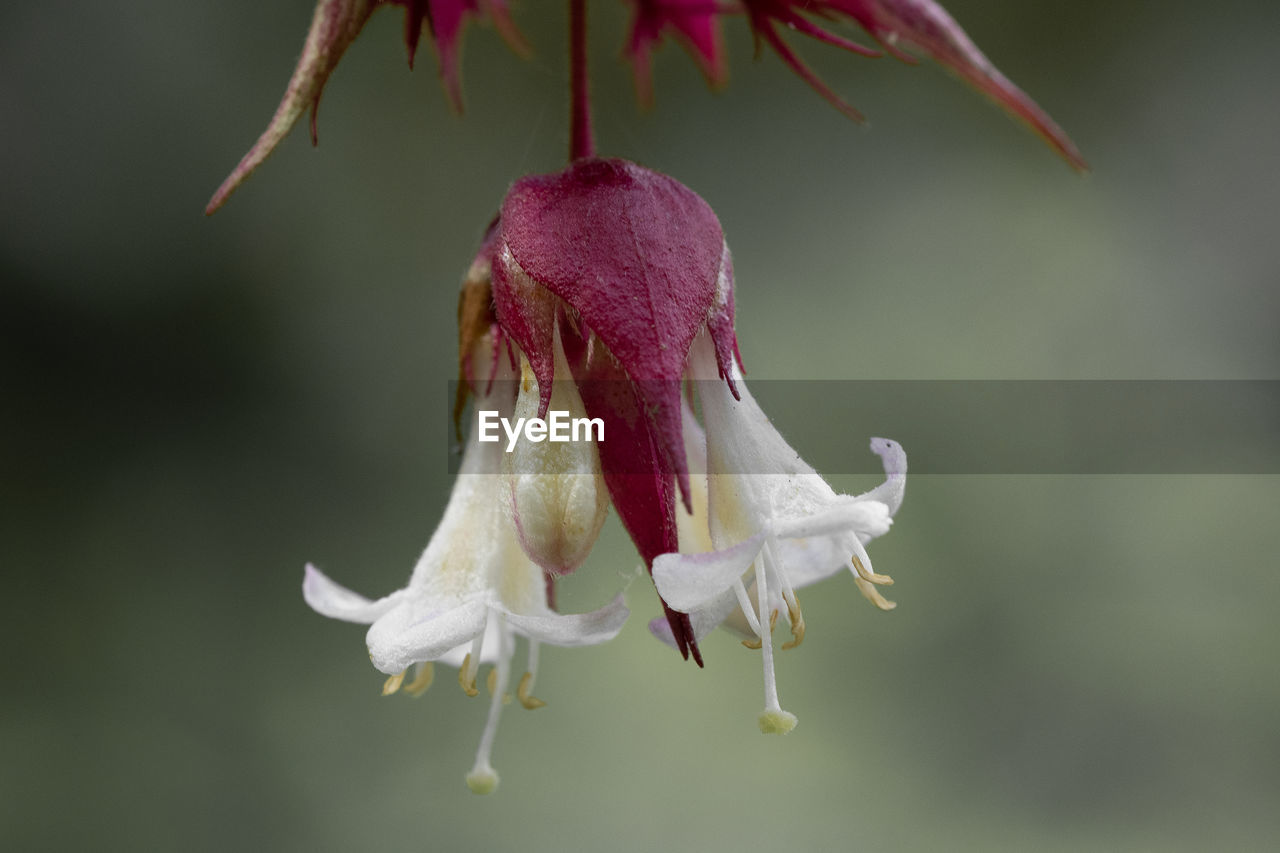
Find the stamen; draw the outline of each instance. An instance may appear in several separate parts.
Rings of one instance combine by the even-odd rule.
[[[532,686],[534,677],[532,672],[526,671],[521,678],[517,690],[517,697],[525,709],[533,710],[546,706],[544,701],[531,695]]]
[[[793,639],[783,644],[781,648],[786,651],[795,648],[802,643],[805,635],[805,622],[800,609],[799,602],[793,590],[788,594],[784,592],[784,597],[787,607],[789,624]]]
[[[896,603],[889,601],[882,596],[873,584],[890,585],[894,582],[889,576],[876,574],[872,568],[870,558],[860,540],[855,536],[851,539],[856,552],[851,558],[855,576],[855,580],[862,594],[878,608],[887,611],[896,608]]]
[[[405,670],[399,673],[388,677],[382,688],[382,695],[387,696],[396,693],[400,688],[405,676]]]
[[[528,668],[521,678],[517,690],[517,697],[525,709],[533,710],[547,705],[544,701],[532,695],[532,691],[535,683],[538,668],[540,644],[538,640],[528,639]]]
[[[740,577],[735,583],[734,589],[737,597],[739,606],[743,613],[752,631],[759,635],[761,631],[760,623],[755,613],[755,605],[751,602],[745,586]]]
[[[493,611],[489,610],[487,614],[484,628],[473,640],[469,653],[465,656],[463,664],[459,672],[459,683],[464,693],[469,697],[476,697],[479,692],[476,684],[479,668],[482,658],[483,644],[485,636],[488,632],[489,623],[494,617]]]
[[[412,682],[404,687],[405,692],[415,697],[420,696],[428,690],[434,681],[434,663],[427,661],[418,664],[415,676]]]
[[[485,728],[481,738],[473,768],[466,776],[466,784],[472,792],[479,794],[491,793],[498,786],[499,776],[490,763],[490,759],[509,677],[511,652],[514,642],[510,629],[499,615],[499,641],[498,660],[494,671],[492,696]],[[491,610],[489,619],[495,618]]]
[[[885,611],[889,611],[895,609],[897,604],[884,598],[876,587],[870,582],[860,577],[856,577],[855,580],[861,593],[878,608]]]
[[[878,574],[866,568],[859,556],[854,555],[850,558],[858,576],[873,584],[884,585],[893,585],[894,582],[891,576]]]
[[[489,670],[487,681],[487,687],[490,697],[494,695],[496,691],[497,671],[495,666]]]
[[[745,586],[740,578],[735,581],[734,588],[739,607],[752,631],[756,634],[755,638],[741,640],[742,645],[748,649],[755,650],[760,650],[762,645],[759,638],[761,631],[760,623],[754,611],[755,607],[751,602]]]
[[[538,640],[529,639],[529,667],[520,678],[520,684],[516,689],[516,694],[520,699],[520,703],[531,711],[535,711],[547,704],[534,695],[534,684],[538,677],[538,653],[539,645]]]
[[[783,644],[782,649],[787,650],[797,647],[803,641],[805,633],[805,624],[794,589],[791,584],[787,573],[776,559],[771,546],[766,548],[765,558],[767,567],[772,573],[779,585],[781,597],[786,605],[788,614],[788,619],[793,639]],[[773,619],[777,620],[775,611]]]
[[[459,671],[458,681],[461,688],[468,697],[473,697],[477,696],[479,692],[476,686],[476,676],[478,671],[478,667],[472,668],[472,655],[469,653],[465,656],[463,664]]]

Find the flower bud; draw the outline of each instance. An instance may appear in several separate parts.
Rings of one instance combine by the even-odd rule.
[[[511,452],[504,454],[502,469],[508,480],[511,514],[522,546],[528,557],[554,576],[571,572],[586,559],[603,525],[609,502],[595,439],[603,440],[602,421],[599,435],[588,426],[584,436],[572,426],[568,441],[555,441],[550,433],[543,441],[532,441],[528,434],[519,438]],[[588,417],[581,397],[572,379],[558,334],[555,343],[555,376],[546,415],[567,414],[570,424],[586,425]],[[527,359],[522,358],[520,384],[512,423],[527,422],[539,416],[541,388]]]

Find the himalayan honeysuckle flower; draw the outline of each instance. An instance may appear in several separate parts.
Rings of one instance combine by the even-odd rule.
[[[557,580],[585,564],[611,504],[654,581],[663,615],[650,623],[652,632],[702,667],[701,638],[718,625],[738,632],[762,656],[765,702],[758,724],[764,733],[786,733],[797,721],[777,699],[773,643],[777,617],[785,613],[794,648],[806,634],[796,590],[847,569],[863,595],[883,610],[894,607],[877,590],[892,580],[874,571],[865,544],[887,532],[903,499],[907,466],[904,449],[888,439],[870,439],[886,473],[885,483],[858,497],[837,494],[775,430],[746,387],[735,332],[733,266],[720,223],[707,203],[681,182],[624,160],[596,157],[591,125],[585,0],[569,0],[569,165],[558,173],[525,177],[511,186],[463,282],[458,309],[460,392],[454,412],[460,435],[467,401],[475,400],[462,462],[441,520],[404,589],[373,601],[306,566],[304,600],[321,615],[369,626],[365,641],[374,667],[387,676],[382,692],[420,694],[431,684],[436,661],[456,668],[463,692],[475,697],[480,666],[490,664],[488,717],[467,784],[480,794],[498,786],[491,756],[519,636],[527,641],[528,665],[513,691],[527,709],[543,705],[533,694],[540,644],[582,647],[617,636],[629,612],[621,599],[586,614],[562,615],[556,605]],[[861,117],[801,62],[784,37],[792,31],[862,55],[933,58],[1036,130],[1072,167],[1087,168],[1067,136],[1033,101],[1000,73],[935,0],[625,0],[635,8],[625,48],[642,102],[651,99],[651,55],[667,35],[684,44],[713,86],[724,83],[727,68],[720,28],[724,14],[746,14],[753,33],[827,100],[853,118]],[[403,8],[410,66],[424,30],[431,35],[448,99],[460,108],[460,39],[467,18],[489,21],[518,53],[527,50],[502,0],[318,0],[303,51],[282,101],[266,130],[215,193],[205,212],[215,212],[310,109],[312,142],[321,90],[374,11],[391,5]],[[545,419],[552,412],[602,426],[598,441],[542,444],[531,433],[510,446],[485,438],[485,417]],[[825,28],[844,19],[860,25],[883,50],[864,47]]]
[[[838,495],[786,444],[745,388],[735,339],[732,263],[718,222],[703,200],[670,178],[620,160],[585,159],[556,174],[525,178],[513,186],[481,253],[492,281],[493,315],[471,325],[495,324],[520,353],[522,369],[533,374],[537,384],[521,383],[531,411],[535,387],[542,389],[539,412],[551,406],[567,373],[579,394],[561,399],[604,422],[607,439],[599,447],[600,470],[613,503],[651,573],[667,614],[652,625],[655,633],[701,663],[698,641],[720,623],[750,634],[749,645],[762,650],[766,688],[763,731],[787,732],[795,719],[781,708],[775,685],[771,632],[779,611],[786,613],[796,645],[805,634],[795,590],[847,568],[866,597],[886,610],[892,607],[875,588],[890,579],[874,572],[864,545],[887,531],[905,489],[906,459],[900,445],[874,438],[871,448],[882,457],[888,478],[881,487],[858,497]],[[555,516],[569,527],[593,525],[594,507],[562,500]],[[704,414],[700,425],[681,388],[688,381]]]
[[[713,88],[721,87],[729,76],[720,22],[725,15],[746,14],[757,44],[766,44],[817,93],[850,118],[861,121],[862,115],[832,90],[795,53],[779,31],[796,32],[862,56],[879,57],[886,53],[910,65],[919,62],[912,52],[931,58],[1028,126],[1077,171],[1087,171],[1087,163],[1064,131],[1028,96],[997,69],[942,6],[931,0],[636,0],[624,0],[635,8],[623,52],[632,67],[637,95],[642,104],[652,103],[652,52],[669,34],[685,47]],[[404,35],[411,69],[423,31],[428,32],[438,57],[440,75],[448,101],[456,112],[461,112],[460,46],[465,23],[471,17],[491,24],[518,55],[530,55],[529,47],[511,19],[507,0],[318,0],[300,57],[279,106],[263,133],[209,200],[205,213],[214,213],[283,140],[306,112],[311,112],[310,129],[313,145],[317,140],[316,115],[323,87],[374,11],[393,6],[404,10]],[[827,25],[845,19],[856,23],[881,46],[879,51],[850,40],[813,21]]]
[[[482,443],[474,426],[446,515],[406,589],[371,604],[308,569],[307,601],[324,615],[372,623],[367,642],[375,665],[397,685],[408,666],[437,659],[462,665],[461,682],[471,684],[486,644],[497,647],[497,694],[505,689],[513,633],[561,646],[602,641],[616,633],[626,612],[619,602],[585,617],[553,616],[555,579],[581,566],[596,538],[610,499],[653,577],[666,616],[651,626],[656,634],[702,665],[698,641],[720,623],[748,635],[763,655],[766,699],[759,726],[765,732],[786,732],[796,721],[777,702],[771,636],[779,612],[786,612],[795,646],[805,634],[795,590],[847,568],[868,598],[888,610],[874,585],[891,582],[873,571],[864,544],[886,532],[903,498],[906,456],[893,441],[872,440],[889,476],[885,484],[860,497],[839,496],[782,440],[745,387],[734,331],[733,267],[719,222],[703,200],[674,179],[621,160],[586,158],[555,174],[526,177],[512,186],[463,285],[459,311],[462,388],[476,394],[476,407],[529,417],[557,409],[601,420],[606,438],[601,443],[520,444],[508,455],[497,442]],[[488,751],[501,702],[496,698],[471,783],[480,790],[492,779]],[[702,407],[701,425],[683,389],[688,384]]]
[[[532,694],[537,672],[539,643],[577,647],[607,641],[617,635],[629,613],[620,596],[604,607],[583,615],[560,615],[550,607],[544,570],[524,553],[506,507],[507,482],[500,474],[502,450],[498,444],[478,442],[478,430],[473,429],[464,452],[462,464],[442,519],[405,588],[372,602],[333,581],[308,564],[303,583],[304,600],[319,613],[336,619],[370,625],[366,641],[374,667],[388,675],[383,694],[397,693],[411,666],[415,670],[405,692],[419,696],[433,680],[433,663],[439,661],[459,668],[459,682],[467,696],[478,695],[477,676],[481,663],[494,663],[488,678],[490,698],[488,718],[467,784],[477,794],[495,789],[499,778],[490,761],[500,713],[506,699],[517,635],[528,639],[528,664],[515,692],[525,708],[536,709],[544,703]],[[478,393],[478,404],[510,413],[512,382],[494,381]],[[494,350],[488,337],[478,341],[479,359]]]
[[[691,371],[702,407],[705,431],[690,426],[687,441],[705,446],[697,468],[705,473],[706,507],[690,516],[682,529],[680,553],[661,554],[653,563],[653,578],[659,594],[675,610],[689,614],[695,640],[722,623],[750,637],[743,644],[762,651],[765,707],[758,720],[762,733],[786,733],[794,727],[797,718],[779,706],[771,639],[779,612],[786,613],[792,639],[783,648],[799,646],[806,628],[795,591],[847,568],[865,597],[882,609],[893,609],[875,587],[893,581],[874,572],[864,544],[887,532],[905,494],[906,454],[898,443],[880,438],[871,439],[871,448],[882,460],[887,479],[879,487],[857,497],[837,494],[784,440],[755,402],[734,363],[729,367],[738,394],[730,394],[716,378],[715,358],[701,342],[695,349]],[[657,621],[650,626],[657,636],[671,642],[668,626]]]

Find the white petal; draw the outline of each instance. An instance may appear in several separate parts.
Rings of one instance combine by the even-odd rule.
[[[438,659],[457,646],[473,639],[484,630],[488,607],[483,600],[476,599],[424,620],[416,615],[408,602],[392,609],[372,625],[366,637],[371,660],[377,669],[388,674],[397,674],[413,663]]]
[[[891,523],[888,507],[879,501],[841,498],[839,502],[822,513],[806,517],[784,519],[775,523],[773,532],[778,539],[800,539],[817,536],[827,536],[849,531],[866,534],[872,539],[887,532]]]
[[[494,663],[499,659],[501,646],[501,629],[498,619],[488,620],[485,628],[485,632],[480,659],[480,664],[489,664]],[[467,641],[444,653],[435,661],[455,668],[460,669],[465,661],[466,655],[472,652],[472,641]]]
[[[344,621],[365,624],[371,624],[394,607],[404,596],[406,590],[400,590],[376,601],[372,601],[334,582],[311,564],[307,564],[304,575],[303,592],[306,603],[319,614]]]
[[[757,534],[732,547],[700,554],[666,554],[658,556],[653,562],[653,579],[659,593],[672,608],[682,612],[690,612],[708,604],[729,589],[753,563],[764,542],[764,534]]]
[[[620,594],[609,605],[588,613],[568,615],[557,614],[537,615],[523,615],[507,612],[506,621],[517,632],[531,639],[556,645],[570,647],[600,644],[614,638],[620,631],[629,613]]]
[[[779,562],[787,573],[788,581],[797,589],[810,585],[851,567],[851,557],[854,552],[850,534],[845,536],[784,540],[779,542],[776,553]]]
[[[686,512],[682,502],[678,502],[675,510],[679,551],[683,553],[694,553],[714,550],[709,524],[709,509],[708,480],[706,474],[707,461],[706,435],[687,399],[682,397],[682,433],[690,484],[690,501],[693,513]]]
[[[887,505],[877,501],[856,499],[846,499],[850,502],[844,509],[850,524],[843,529],[821,535],[798,536],[778,540],[776,554],[792,585],[796,588],[807,586],[851,567],[851,556],[859,551],[853,537],[864,543],[887,532],[892,522]]]

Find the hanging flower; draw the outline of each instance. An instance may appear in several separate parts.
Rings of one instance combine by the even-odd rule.
[[[624,160],[596,158],[590,118],[586,0],[569,0],[570,165],[561,172],[519,179],[507,194],[463,283],[458,310],[460,380],[455,416],[460,432],[468,398],[476,401],[461,466],[442,519],[404,589],[370,601],[307,565],[302,590],[308,604],[324,616],[369,625],[366,642],[373,665],[387,676],[383,693],[422,693],[432,683],[435,662],[455,667],[464,693],[478,696],[479,668],[490,663],[488,718],[467,784],[485,794],[499,783],[490,760],[519,637],[528,643],[528,664],[514,692],[527,709],[543,705],[533,694],[540,643],[580,647],[614,638],[629,613],[621,598],[585,615],[557,613],[556,579],[583,566],[612,504],[652,576],[664,614],[649,627],[701,667],[700,639],[720,624],[738,632],[762,654],[765,701],[758,725],[765,733],[786,733],[797,723],[778,699],[773,651],[776,620],[785,612],[793,648],[805,638],[805,625],[796,590],[845,570],[880,609],[893,608],[877,589],[893,581],[874,571],[865,545],[887,532],[903,500],[907,467],[904,450],[892,440],[870,440],[885,469],[886,482],[861,496],[838,495],[777,433],[746,388],[734,328],[733,268],[720,223],[705,201],[678,181]],[[861,117],[795,55],[783,34],[793,31],[858,54],[916,61],[910,50],[939,62],[1035,129],[1075,168],[1086,164],[1061,129],[992,65],[938,3],[927,0],[630,0],[634,13],[625,48],[642,102],[651,99],[651,54],[668,35],[683,43],[713,86],[727,77],[720,18],[744,12],[755,35],[831,103],[853,118]],[[425,27],[434,45],[447,98],[461,108],[459,45],[468,19],[489,20],[519,53],[526,49],[507,12],[507,0],[318,0],[299,63],[270,125],[212,197],[206,212],[216,211],[310,109],[312,142],[322,88],[373,12],[388,5],[403,8],[410,66]],[[480,430],[484,413],[542,419],[554,408],[603,426],[596,445],[540,446],[532,435],[505,448]],[[826,28],[842,18],[856,22],[879,44],[879,51],[849,40]]]
[[[534,709],[544,704],[531,694],[536,677],[540,642],[564,646],[595,645],[617,635],[629,613],[620,596],[601,609],[582,615],[560,615],[548,606],[548,589],[543,570],[524,553],[506,508],[507,485],[500,473],[501,445],[478,441],[478,431],[473,429],[464,453],[462,465],[442,519],[405,588],[373,602],[332,581],[312,565],[307,567],[302,588],[306,602],[320,614],[336,619],[370,625],[366,640],[373,666],[389,676],[383,693],[397,692],[411,667],[416,669],[407,691],[418,695],[430,685],[436,660],[458,668],[461,687],[468,696],[478,695],[477,678],[481,662],[495,663],[489,677],[490,703],[488,719],[467,784],[478,793],[489,793],[499,780],[490,760],[500,714],[507,693],[517,635],[528,642],[528,665],[518,684],[517,694],[524,707]],[[509,413],[511,382],[492,381],[478,402]],[[476,359],[485,358],[493,349],[487,338],[478,342]]]
[[[782,648],[798,646],[805,636],[805,624],[795,591],[843,570],[850,571],[863,594],[881,609],[893,609],[876,588],[893,580],[874,572],[864,544],[887,532],[905,492],[906,456],[900,445],[887,439],[872,439],[870,448],[882,458],[887,478],[882,485],[858,497],[837,494],[780,436],[756,403],[733,365],[738,396],[730,395],[714,377],[711,356],[704,347],[694,355],[694,372],[705,421],[707,503],[705,512],[689,518],[690,536],[681,542],[682,553],[663,554],[654,561],[653,578],[659,593],[673,609],[689,614],[696,639],[723,622],[750,636],[743,644],[762,650],[766,706],[758,721],[763,732],[784,734],[795,725],[795,717],[781,708],[777,694],[771,638],[779,613],[785,613],[793,639]],[[654,634],[671,642],[666,627],[654,622]]]
[[[874,587],[890,580],[874,573],[863,544],[886,531],[903,498],[906,456],[894,442],[876,438],[871,447],[883,457],[889,478],[883,486],[859,497],[837,495],[778,435],[744,386],[735,337],[732,263],[718,222],[703,200],[669,177],[620,160],[585,159],[556,174],[525,178],[514,185],[486,239],[476,268],[491,280],[492,315],[463,325],[494,323],[533,380],[521,382],[525,411],[545,413],[568,379],[578,390],[562,398],[603,423],[606,440],[597,447],[600,470],[610,498],[654,579],[666,614],[653,631],[701,664],[698,641],[721,622],[747,630],[765,656],[767,728],[784,731],[789,718],[778,704],[769,639],[776,610],[785,609],[797,644],[805,631],[794,590],[847,568],[865,595],[887,610],[890,606]],[[551,531],[595,530],[596,504],[563,499],[551,513],[513,507],[516,518],[528,513]],[[700,425],[681,390],[686,381],[694,388],[704,416]],[[525,540],[526,551],[555,575],[561,572]],[[546,477],[548,472],[533,464],[525,476]],[[595,447],[582,471],[595,470]]]

